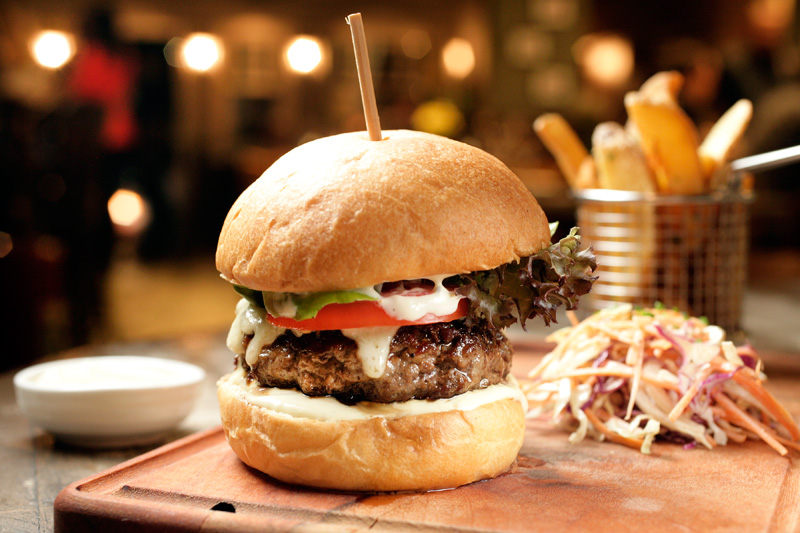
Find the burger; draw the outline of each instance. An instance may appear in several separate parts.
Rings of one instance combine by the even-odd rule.
[[[283,155],[235,201],[223,224],[216,254],[217,269],[242,297],[226,342],[235,355],[235,370],[218,380],[221,421],[230,446],[244,463],[278,480],[301,485],[351,491],[416,491],[449,488],[496,476],[513,465],[524,437],[526,400],[511,373],[512,349],[503,329],[539,316],[549,324],[559,306],[574,308],[579,297],[591,290],[595,261],[590,249],[581,249],[576,230],[555,244],[544,212],[520,180],[498,159],[475,147],[435,135],[401,130],[383,132],[383,140],[371,141],[365,132],[347,133],[307,142]]]

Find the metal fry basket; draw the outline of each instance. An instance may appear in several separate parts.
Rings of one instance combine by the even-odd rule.
[[[599,277],[587,299],[592,311],[629,302],[635,306],[650,307],[659,302],[695,316],[706,316],[710,323],[723,327],[731,336],[739,332],[743,291],[745,282],[749,232],[749,208],[752,198],[733,193],[717,196],[668,196],[646,195],[634,192],[596,189],[576,192],[578,221],[584,242],[592,245],[597,257]]]

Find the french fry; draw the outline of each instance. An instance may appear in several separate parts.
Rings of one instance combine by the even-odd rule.
[[[626,109],[639,134],[644,152],[649,164],[655,175],[657,188],[660,193],[686,195],[702,194],[706,189],[705,175],[698,155],[699,139],[695,125],[682,109],[673,101],[655,101],[638,92],[631,92],[625,95],[624,101]]]
[[[598,178],[595,163],[592,157],[588,153],[586,157],[579,168],[578,175],[574,189],[578,190],[599,188]]]
[[[655,192],[655,186],[653,177],[641,148],[635,139],[620,124],[613,122],[604,122],[595,127],[592,137],[592,153],[595,163],[598,183],[601,188],[645,192]]]
[[[655,74],[646,80],[641,86],[638,92],[647,99],[658,102],[661,101],[672,101],[677,103],[680,92],[684,86],[685,80],[684,75],[677,71],[663,71]]]
[[[571,188],[577,190],[582,188],[579,179],[581,166],[589,155],[587,150],[571,126],[559,113],[548,113],[540,116],[534,121],[533,128],[544,144],[554,157],[560,169]]]
[[[752,117],[753,107],[751,102],[745,98],[738,101],[722,115],[712,127],[702,142],[698,150],[698,154],[706,176],[710,182],[712,190],[723,184],[728,175],[723,166],[729,158],[731,153],[742,137]]]
[[[638,93],[649,100],[655,102],[672,102],[678,105],[678,98],[685,82],[685,77],[679,71],[662,71],[653,75],[644,82],[639,89]],[[629,119],[625,126],[627,132],[638,142],[640,141],[640,135],[633,121]]]

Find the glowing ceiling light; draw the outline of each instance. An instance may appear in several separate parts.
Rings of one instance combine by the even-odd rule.
[[[577,61],[582,68],[587,79],[600,86],[609,87],[618,87],[624,85],[632,75],[635,61],[633,47],[630,41],[622,36],[611,34],[595,34],[582,36],[575,44],[575,53]]]
[[[442,59],[444,68],[448,75],[457,79],[464,79],[474,70],[475,64],[475,58],[473,48],[468,40],[461,38],[452,38],[444,47],[442,53]]]
[[[320,43],[317,39],[307,36],[297,36],[290,44],[287,48],[285,55],[287,63],[290,69],[298,73],[307,74],[312,72],[319,67],[322,62],[322,48]]]
[[[67,63],[72,57],[74,53],[74,44],[71,36],[63,32],[49,30],[39,33],[34,39],[32,46],[32,53],[35,60],[39,65],[49,69],[58,69]]]
[[[209,34],[197,33],[189,36],[184,43],[182,50],[182,55],[184,63],[189,69],[199,72],[206,72],[213,68],[221,60],[222,50],[221,45],[217,38]]]

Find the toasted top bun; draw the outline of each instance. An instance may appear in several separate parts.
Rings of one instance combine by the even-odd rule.
[[[217,268],[225,279],[252,289],[282,292],[310,292],[353,289],[384,282],[490,269],[536,252],[549,244],[550,236],[546,215],[519,179],[498,159],[475,147],[439,136],[411,131],[383,131],[383,141],[370,141],[366,132],[347,133],[315,140],[293,149],[278,160],[236,200],[226,218],[219,239],[216,257]]]

